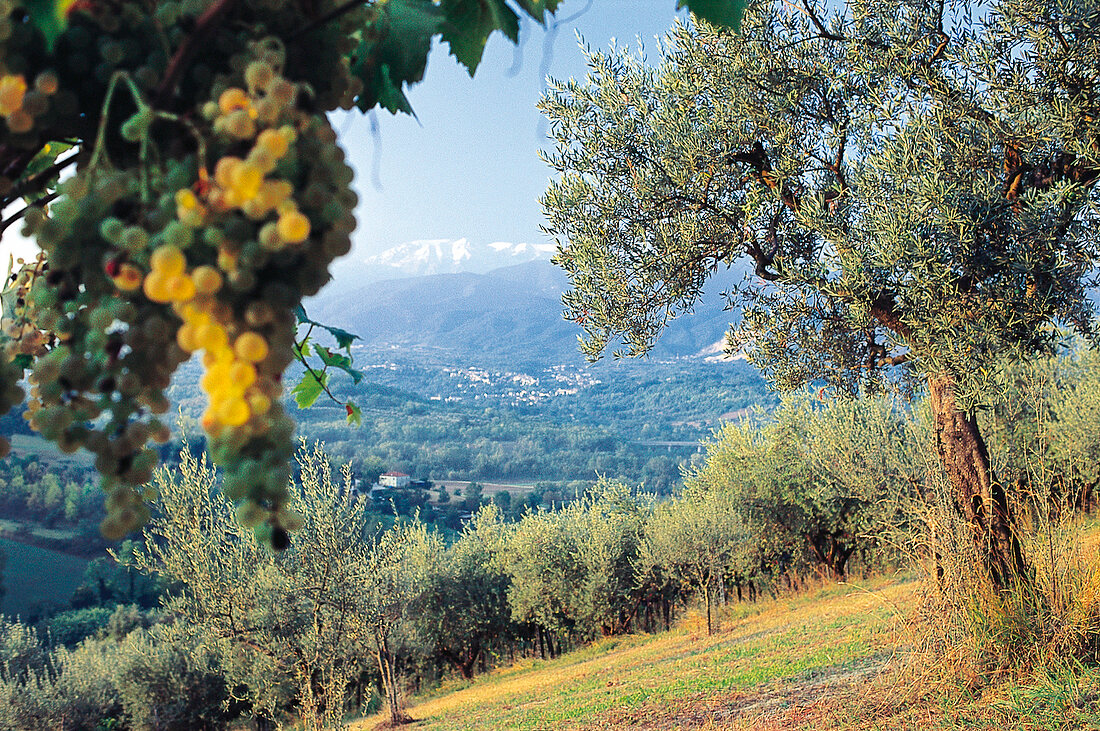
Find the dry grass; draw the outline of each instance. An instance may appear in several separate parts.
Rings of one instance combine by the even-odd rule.
[[[846,583],[755,605],[731,605],[723,610],[720,631],[708,638],[701,615],[689,613],[673,632],[608,639],[552,661],[529,661],[485,675],[474,682],[443,687],[430,697],[415,699],[408,713],[417,720],[410,728],[438,731],[493,729],[601,729],[779,731],[897,731],[966,729],[972,731],[1043,731],[1100,730],[1100,669],[1052,659],[1011,673],[979,674],[967,649],[932,657],[923,655],[927,616],[916,611],[935,597],[929,585],[912,579],[880,578],[861,586]],[[381,716],[357,721],[354,730],[375,729],[383,722]],[[1100,538],[1100,531],[1091,529],[1081,545],[1091,549]]]
[[[436,697],[415,703],[409,711],[422,729],[656,729],[753,728],[771,718],[781,718],[793,708],[811,707],[819,698],[838,697],[849,689],[861,689],[884,672],[906,629],[898,619],[902,607],[912,602],[917,590],[916,582],[880,579],[864,587],[840,584],[815,593],[752,605],[733,605],[723,615],[721,632],[706,637],[701,617],[688,616],[678,629],[659,635],[609,639],[550,662],[531,661],[487,675],[465,688],[446,689]],[[382,718],[362,720],[355,728],[374,728]]]

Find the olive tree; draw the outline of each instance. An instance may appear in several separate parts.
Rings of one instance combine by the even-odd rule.
[[[705,609],[708,635],[713,633],[714,625],[712,614],[715,594],[728,571],[734,565],[750,535],[729,491],[711,490],[698,486],[673,499],[658,504],[646,523],[635,564],[640,583],[652,576],[659,574],[701,595]]]
[[[516,636],[508,599],[510,580],[504,568],[503,554],[507,547],[508,526],[502,520],[501,509],[489,504],[477,512],[458,537],[423,573],[424,579],[411,609],[412,621],[432,656],[449,662],[466,679],[472,678],[476,664],[494,648]]]
[[[1096,486],[1100,479],[1100,420],[1100,353],[1080,348],[1061,357],[1037,360],[1012,368],[1007,379],[1007,396],[982,416],[982,424],[989,436],[991,459],[1005,483],[1013,484],[1023,500],[1031,502],[1034,508],[1062,513],[1075,509],[1089,511],[1094,507]]]
[[[858,551],[866,553],[879,545],[878,537],[902,527],[902,498],[920,477],[918,469],[897,446],[905,437],[907,415],[882,398],[820,400],[806,391],[786,396],[779,407],[771,414],[757,413],[739,423],[725,425],[708,445],[705,463],[687,475],[688,486],[726,492],[754,538],[758,556],[768,569],[781,572],[804,561],[831,578],[844,579],[850,557]]]
[[[645,353],[669,319],[690,311],[711,274],[744,258],[752,271],[728,295],[743,316],[728,337],[780,389],[821,379],[850,392],[909,380],[928,392],[934,419],[935,447],[991,583],[1002,587],[1028,574],[1005,489],[993,473],[974,409],[990,400],[998,363],[1056,348],[1064,325],[1092,335],[1092,315],[1083,290],[1097,256],[1096,219],[1100,152],[1098,101],[1100,8],[1095,3],[994,0],[979,13],[965,0],[854,0],[842,6],[799,0],[755,3],[737,34],[705,25],[677,26],[663,43],[655,66],[629,50],[590,54],[588,78],[553,84],[540,106],[549,118],[555,145],[544,157],[558,174],[543,198],[548,230],[560,242],[556,259],[573,284],[564,297],[566,315],[584,328],[584,351],[592,358],[617,341],[626,355]]]
[[[322,451],[302,449],[299,454],[300,477],[291,488],[293,512],[284,517],[303,524],[302,539],[277,555],[257,541],[250,529],[251,515],[235,515],[231,504],[215,494],[217,474],[185,448],[177,474],[162,469],[154,480],[158,495],[152,520],[145,530],[144,545],[134,551],[132,562],[141,570],[165,576],[180,587],[166,600],[166,609],[195,627],[207,647],[218,654],[233,693],[252,707],[254,715],[279,720],[290,704],[296,705],[305,729],[329,728],[340,724],[348,681],[370,655],[376,596],[363,589],[365,579],[377,576],[379,553],[364,532],[368,526],[363,498],[352,498],[350,469],[336,480]]]

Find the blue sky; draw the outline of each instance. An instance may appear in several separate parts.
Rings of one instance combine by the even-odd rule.
[[[687,18],[687,11],[675,11],[676,0],[593,0],[590,8],[574,21],[560,25],[548,56],[543,54],[548,31],[532,21],[523,21],[519,49],[498,34],[493,34],[474,79],[450,57],[446,44],[435,42],[424,81],[407,92],[418,118],[376,111],[379,145],[371,134],[371,119],[357,112],[335,115],[333,120],[357,177],[354,183],[360,195],[353,252],[333,269],[337,279],[353,276],[361,259],[413,240],[467,238],[473,245],[497,242],[550,243],[538,228],[542,220],[537,199],[545,189],[550,171],[536,156],[544,141],[539,135],[541,117],[535,106],[544,88],[541,66],[549,61],[548,75],[561,79],[585,75],[584,59],[577,41],[578,32],[591,48],[607,49],[614,37],[620,46],[641,43],[655,53],[657,36],[670,29],[676,17]],[[28,256],[36,249],[12,228],[3,239],[0,255]],[[556,17],[564,20],[584,9],[587,0],[563,0]]]
[[[474,79],[448,55],[446,44],[436,43],[424,81],[407,92],[418,119],[376,111],[381,141],[377,148],[372,140],[370,119],[356,113],[333,119],[357,174],[355,185],[360,193],[355,248],[336,276],[349,272],[360,259],[411,240],[468,238],[474,244],[498,241],[544,243],[549,239],[538,230],[541,219],[537,198],[545,188],[550,170],[538,159],[540,118],[535,106],[544,87],[540,73],[546,30],[531,21],[523,23],[519,50],[497,34],[491,41]],[[549,75],[558,78],[581,77],[585,73],[584,60],[576,39],[578,31],[591,48],[608,48],[613,37],[621,45],[635,45],[639,37],[648,51],[656,51],[655,37],[670,28],[676,16],[686,17],[686,11],[675,12],[675,0],[594,0],[589,10],[574,21],[560,27],[549,58]],[[556,17],[566,19],[586,7],[585,0],[565,0]],[[381,184],[380,189],[371,184],[374,170]],[[519,73],[511,75],[519,53]]]

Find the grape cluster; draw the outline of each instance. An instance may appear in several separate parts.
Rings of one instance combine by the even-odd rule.
[[[240,518],[277,546],[297,521],[286,506],[294,424],[282,407],[282,373],[291,360],[295,323],[294,310],[304,295],[314,293],[328,279],[328,262],[349,249],[355,199],[348,186],[352,178],[326,119],[302,112],[295,103],[304,90],[282,77],[278,47],[267,43],[256,45],[256,57],[243,69],[243,86],[227,82],[201,111],[210,125],[215,160],[212,176],[198,163],[193,180],[172,192],[168,204],[175,214],[160,233],[148,238],[115,225],[118,240],[135,239],[149,250],[146,267],[138,255],[118,264],[111,276],[119,295],[169,307],[176,318],[175,345],[186,354],[201,352],[205,372],[200,383],[210,402],[202,419],[215,460],[225,469],[223,491],[239,503]]]
[[[297,305],[329,280],[329,263],[349,250],[356,196],[349,187],[353,177],[326,117],[312,110],[329,108],[348,91],[346,63],[336,47],[319,54],[316,66],[287,73],[285,51],[279,39],[246,37],[269,22],[293,28],[302,11],[291,4],[265,2],[272,16],[217,27],[208,43],[226,54],[195,62],[179,81],[180,97],[206,100],[194,106],[163,105],[156,92],[172,51],[187,41],[196,19],[212,5],[209,0],[158,3],[153,18],[123,2],[121,11],[80,14],[57,42],[62,52],[51,58],[26,22],[11,24],[11,0],[0,0],[0,141],[41,150],[45,133],[83,139],[86,150],[75,175],[59,186],[56,202],[26,212],[24,234],[36,237],[44,255],[21,270],[10,288],[15,304],[5,322],[5,358],[0,358],[0,409],[22,400],[17,383],[25,366],[30,367],[27,420],[64,451],[92,450],[107,496],[103,534],[117,539],[147,520],[148,483],[158,458],[150,443],[167,441],[171,433],[160,417],[170,408],[165,392],[178,365],[199,356],[205,369],[201,384],[209,402],[202,419],[212,457],[222,468],[224,493],[238,503],[238,518],[272,546],[283,547],[301,519],[286,506],[295,425],[284,409],[282,374],[293,358]],[[97,128],[97,114],[77,114],[83,108],[114,116]],[[262,9],[248,1],[241,6],[242,19]],[[337,22],[321,35],[341,32]],[[116,97],[104,103],[109,85]]]

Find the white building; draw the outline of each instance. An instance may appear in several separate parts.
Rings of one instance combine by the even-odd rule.
[[[412,478],[407,474],[399,472],[388,472],[380,475],[378,484],[382,487],[395,488],[403,488],[408,486]]]

